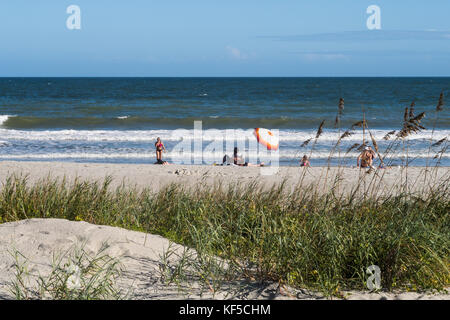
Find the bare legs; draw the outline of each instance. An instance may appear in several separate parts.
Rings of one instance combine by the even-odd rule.
[[[162,150],[158,150],[157,149],[156,154],[157,161],[162,161]]]

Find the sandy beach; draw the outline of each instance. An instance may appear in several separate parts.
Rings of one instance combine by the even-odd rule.
[[[29,182],[33,183],[48,177],[65,178],[70,182],[77,178],[90,181],[103,181],[106,176],[110,176],[113,180],[110,187],[117,187],[123,183],[129,187],[148,188],[153,191],[157,191],[166,186],[173,183],[180,184],[188,188],[199,186],[208,186],[219,185],[225,187],[229,184],[258,182],[262,187],[267,188],[285,182],[288,189],[293,188],[301,182],[303,186],[314,185],[319,192],[328,192],[338,179],[339,185],[335,192],[347,193],[360,183],[362,194],[365,188],[377,194],[391,194],[397,192],[400,186],[407,186],[409,192],[419,192],[449,177],[450,171],[448,167],[432,168],[427,170],[423,167],[393,167],[386,169],[380,169],[370,172],[366,169],[353,168],[321,167],[302,168],[298,167],[280,167],[272,174],[266,175],[263,171],[269,168],[232,166],[182,165],[124,164],[83,163],[65,162],[26,162],[4,161],[0,163],[0,181],[5,181],[6,177],[12,175],[27,176]],[[372,184],[377,186],[374,190],[370,189]]]

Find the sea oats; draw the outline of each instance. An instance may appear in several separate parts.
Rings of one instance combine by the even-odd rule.
[[[319,126],[318,131],[317,129],[316,137],[314,138],[318,139],[323,132],[323,128],[325,121],[324,119]]]
[[[339,115],[336,115],[334,124],[335,128],[339,126],[338,125],[340,121]]]
[[[361,127],[361,129],[364,125],[365,127],[366,122],[365,124],[365,120],[361,120],[363,121],[359,121],[355,123],[352,125],[352,129],[354,129],[356,127]]]
[[[414,112],[415,102],[412,102],[410,106],[409,115],[410,120],[412,118],[414,118]]]
[[[408,115],[409,115],[408,108],[409,107],[405,107],[404,114],[404,122],[407,122],[409,120]]]
[[[339,105],[338,104],[338,109],[339,115],[342,115],[344,108],[344,99],[342,98],[340,98]]]
[[[425,112],[422,112],[418,115],[412,118],[408,117],[409,113],[408,114],[408,109],[406,106],[404,114],[404,119],[406,119],[403,124],[403,128],[397,133],[397,137],[401,138],[405,138],[412,133],[416,133],[421,131],[422,130],[426,129],[424,126],[420,125],[421,120],[425,117]]]
[[[338,113],[335,119],[335,127],[337,127],[340,122],[340,118],[343,113],[344,107],[344,99],[342,98],[340,98],[338,106]]]
[[[346,152],[348,153],[352,150],[358,147],[359,145],[360,144],[356,143],[354,144],[350,147],[348,148]]]
[[[441,92],[438,103],[436,109],[437,113],[438,112],[443,110],[444,102],[444,96],[443,92]]]
[[[307,146],[312,139],[313,138],[310,138],[306,140],[301,144],[301,147],[303,147]]]
[[[434,146],[438,146],[445,142],[447,139],[447,137],[446,137],[442,139],[431,145]]]
[[[374,146],[376,152],[378,153],[378,145],[375,139],[370,131],[369,130],[369,134],[371,138],[373,146]]]
[[[341,140],[354,134],[355,133],[348,130],[344,132],[339,139],[340,140]]]
[[[414,116],[411,120],[410,118],[410,121],[415,122],[420,122],[425,116],[425,112],[421,112],[420,114],[415,117]]]
[[[389,140],[391,135],[395,134],[396,130],[393,130],[389,132],[382,138],[385,140]]]
[[[367,145],[367,143],[365,142],[361,144],[357,149],[357,150],[361,152],[361,151],[365,150],[364,149]]]

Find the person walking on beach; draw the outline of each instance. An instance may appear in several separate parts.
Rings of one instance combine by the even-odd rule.
[[[300,161],[300,166],[303,167],[309,167],[311,166],[308,158],[307,155],[304,155],[302,159]]]
[[[161,137],[157,137],[157,140],[155,144],[156,150],[156,154],[157,162],[155,163],[160,164],[164,164],[164,161],[162,161],[162,152],[167,150],[165,148],[165,147],[160,138]]]
[[[357,160],[357,167],[366,168],[368,167],[373,168],[373,160],[376,156],[375,152],[372,150],[370,146],[368,146],[364,148],[364,149],[358,157]]]

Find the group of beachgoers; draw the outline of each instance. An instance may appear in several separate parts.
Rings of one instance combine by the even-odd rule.
[[[376,157],[376,154],[370,146],[366,146],[361,153],[357,158],[357,167],[364,168],[373,168],[373,161]],[[232,158],[227,155],[224,155],[222,165],[229,165],[261,167],[264,166],[264,163],[256,164],[252,164],[244,160],[240,154],[239,156],[239,151],[237,147],[234,147],[233,158]],[[162,160],[162,155],[163,151],[166,151],[164,144],[159,137],[155,143],[156,151],[156,160],[155,164],[167,165],[168,162]],[[311,165],[308,156],[304,155],[299,161],[301,167],[310,167]]]

